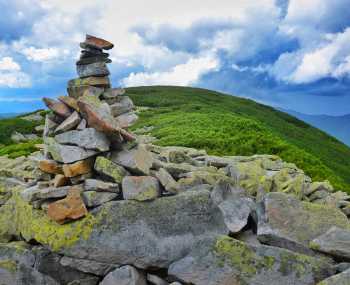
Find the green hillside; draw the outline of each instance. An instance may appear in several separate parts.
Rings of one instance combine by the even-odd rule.
[[[286,161],[293,162],[315,180],[321,181],[327,179],[339,190],[350,192],[350,148],[327,134],[287,114],[253,101],[202,89],[178,87],[139,87],[127,89],[127,93],[134,101],[137,106],[149,107],[151,108],[141,113],[139,121],[134,128],[139,128],[145,126],[155,126],[151,134],[159,138],[158,145],[178,145],[206,149],[210,154],[227,155],[276,154]]]

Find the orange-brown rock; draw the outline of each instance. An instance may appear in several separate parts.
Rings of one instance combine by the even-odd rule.
[[[56,114],[62,117],[66,118],[70,116],[72,112],[70,108],[64,103],[50,98],[43,98],[43,100],[47,107],[53,111]]]
[[[79,161],[72,164],[67,164],[63,165],[63,172],[65,176],[70,178],[74,177],[91,172],[94,164],[94,159],[88,159],[80,161]]]
[[[58,97],[59,100],[64,103],[71,108],[78,112],[79,112],[79,108],[77,102],[77,100],[75,98],[67,96],[62,96]]]
[[[41,160],[39,163],[39,169],[44,172],[46,173],[53,174],[63,174],[62,165],[53,160]]]
[[[50,218],[60,224],[62,224],[70,220],[75,220],[84,217],[88,212],[81,196],[81,188],[77,187],[72,187],[69,191],[67,197],[61,200],[55,202],[48,205],[48,209],[47,213]]]
[[[68,185],[69,181],[70,181],[69,178],[66,177],[62,174],[57,174],[54,179],[53,182],[53,186],[57,188],[58,187],[60,187]]]
[[[86,39],[84,43],[89,46],[94,47],[92,48],[103,49],[108,50],[113,48],[115,46],[110,42],[101,38],[96,37],[91,35],[86,35]]]

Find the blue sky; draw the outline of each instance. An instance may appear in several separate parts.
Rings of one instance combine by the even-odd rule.
[[[0,0],[0,113],[29,111],[41,107],[41,97],[46,96],[54,97],[65,93],[67,80],[76,77],[75,63],[79,53],[78,45],[86,33],[94,34],[112,41],[117,46],[110,52],[113,62],[110,66],[113,86],[170,85],[198,86],[250,98],[269,105],[311,114],[326,114],[337,115],[350,113],[350,17],[349,0],[220,0],[197,0],[175,1],[148,0],[146,6],[138,0],[118,1],[92,0]]]

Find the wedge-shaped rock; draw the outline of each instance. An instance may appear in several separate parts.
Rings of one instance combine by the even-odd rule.
[[[108,151],[110,146],[110,141],[104,133],[98,131],[93,128],[87,128],[80,131],[74,130],[55,136],[55,139],[58,143],[78,146],[86,149],[95,150],[102,152]]]
[[[83,199],[87,207],[96,207],[112,200],[116,199],[118,197],[118,193],[106,192],[86,191],[82,193]]]
[[[78,112],[79,112],[79,108],[77,104],[77,100],[75,98],[67,96],[59,96],[58,99],[62,102],[64,103],[72,109]]]
[[[96,63],[92,63],[83,65],[77,65],[77,72],[80,78],[83,78],[93,76],[108,76],[110,73],[105,62],[94,62]]]
[[[39,166],[40,170],[46,173],[53,174],[63,174],[62,165],[53,160],[42,160],[39,162]]]
[[[90,35],[87,34],[84,43],[94,48],[101,49],[103,49],[108,50],[113,48],[115,46],[110,42],[108,41],[101,38],[100,38]]]
[[[68,194],[66,198],[53,203],[49,204],[47,213],[50,218],[60,224],[62,224],[67,221],[71,220],[75,220],[83,217],[87,215],[87,210],[83,201],[81,197],[81,189],[78,187],[70,187]]]
[[[152,154],[148,151],[144,145],[140,145],[137,147],[129,150],[127,149],[120,151],[116,151],[112,153],[111,158],[112,161],[124,167],[134,174],[137,175],[148,175],[152,166],[153,158]]]
[[[123,128],[127,128],[131,126],[138,120],[138,116],[133,112],[129,112],[118,116],[117,118],[116,116],[116,120],[119,126],[121,126]]]
[[[70,116],[72,112],[70,108],[65,104],[59,101],[57,101],[53,99],[47,98],[43,98],[43,100],[47,107],[53,111],[56,114],[62,117],[66,118]]]
[[[67,256],[63,256],[60,260],[60,264],[65,267],[75,268],[76,269],[82,272],[89,273],[91,273],[98,276],[104,276],[108,273],[115,269],[118,266],[116,265],[106,263],[102,263],[91,260],[81,259],[72,258]]]
[[[332,276],[326,279],[319,283],[316,284],[319,285],[349,285],[350,283],[350,269],[347,270],[343,272]]]
[[[286,248],[295,251],[307,253],[312,253],[309,247],[309,242],[327,232],[332,226],[336,226],[342,229],[350,229],[350,225],[348,219],[341,211],[336,208],[305,202],[301,202],[294,196],[281,193],[268,193],[265,197],[257,212],[258,224],[258,229],[257,233],[260,241],[267,244]]]
[[[87,191],[94,191],[107,192],[118,193],[120,192],[119,185],[115,183],[106,182],[101,180],[93,179],[86,179],[84,183],[84,189]]]
[[[350,230],[346,230],[335,227],[333,227],[327,231],[327,232],[313,240],[310,244],[311,248],[321,252],[323,252],[338,258],[350,260]]]
[[[181,191],[181,190],[178,184],[174,178],[163,168],[160,168],[159,171],[156,172],[155,175],[157,177],[161,184],[167,192],[171,193],[176,194]]]
[[[100,284],[101,285],[112,285],[116,284],[121,285],[147,285],[146,279],[144,274],[140,272],[132,266],[127,265],[119,268],[110,273],[104,278]]]
[[[265,284],[274,285],[287,284],[310,285],[314,284],[331,275],[334,271],[330,270],[330,265],[326,260],[315,258],[300,254],[294,253],[288,250],[267,246],[251,246],[232,238],[223,235],[216,240],[207,242],[200,247],[196,248],[186,257],[172,264],[169,268],[168,274],[174,276],[187,283],[199,285],[215,285],[238,284],[260,285]]]
[[[118,165],[106,158],[101,156],[100,156],[96,158],[95,165],[94,167],[97,172],[106,177],[112,180],[113,182],[121,184],[124,177],[124,176],[128,175],[128,173],[122,166]]]
[[[60,124],[55,130],[55,132],[56,134],[61,133],[74,129],[80,123],[81,119],[81,118],[77,112],[76,111],[73,113]]]
[[[60,198],[65,197],[68,193],[70,186],[58,187],[59,188],[51,187],[42,189],[37,186],[33,186],[24,190],[21,194],[22,197],[24,201],[30,202],[38,200],[40,200],[52,198]]]
[[[124,130],[120,128],[111,113],[109,105],[106,103],[102,103],[99,98],[91,94],[87,94],[79,98],[78,105],[84,118],[85,118],[89,126],[97,130],[107,134],[111,136],[116,136],[121,135],[127,140],[134,140],[133,136]]]
[[[54,138],[45,138],[45,141],[48,152],[52,155],[53,159],[59,162],[67,164],[86,159],[93,156],[97,154],[98,153],[92,150],[88,150],[75,146],[62,145],[58,143],[57,142]]]
[[[132,101],[129,97],[125,96],[120,96],[120,98],[117,103],[112,104],[111,107],[111,111],[113,116],[116,117],[128,112],[129,112],[134,109],[134,105]],[[113,99],[111,98],[106,98],[109,99]],[[105,92],[104,95],[102,96],[105,96]]]
[[[153,177],[149,176],[127,176],[123,178],[122,185],[123,197],[127,200],[133,200],[142,201],[153,200],[160,196],[161,192],[159,183],[157,179]]]
[[[90,159],[92,158],[76,162],[72,164],[67,164],[63,165],[63,170],[65,177],[71,178],[74,177],[92,172],[93,167],[94,163],[94,159]]]

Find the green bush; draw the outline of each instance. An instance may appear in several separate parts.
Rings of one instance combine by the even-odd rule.
[[[22,156],[27,156],[34,152],[38,150],[37,149],[34,145],[42,143],[42,141],[40,138],[39,140],[35,140],[24,143],[14,144],[10,145],[0,148],[0,156],[8,155],[9,158],[16,158]]]

